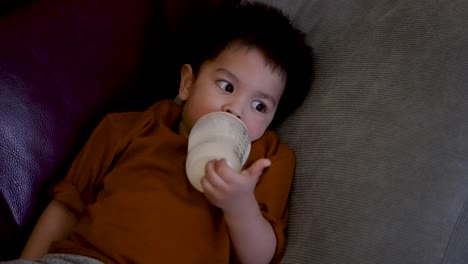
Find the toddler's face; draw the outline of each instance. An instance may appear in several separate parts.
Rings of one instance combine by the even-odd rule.
[[[190,65],[184,65],[181,74],[181,81],[179,91],[179,98],[186,101],[182,113],[182,120],[180,126],[180,134],[187,135],[198,119],[208,113],[218,111],[225,111],[237,116],[244,122],[248,129],[250,138],[254,141],[261,137],[271,122],[275,113],[285,85],[285,78],[279,70],[273,70],[272,66],[267,65],[265,57],[257,47],[250,47],[240,44],[231,44],[226,48],[213,60],[202,63],[197,77],[194,76]]]

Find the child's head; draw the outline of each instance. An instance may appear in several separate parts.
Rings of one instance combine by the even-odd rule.
[[[216,111],[226,111],[238,116],[247,125],[252,141],[259,138],[269,126],[278,124],[301,104],[309,89],[312,75],[312,52],[310,47],[305,44],[305,36],[291,25],[290,21],[278,10],[261,4],[243,4],[235,8],[217,13],[206,21],[208,25],[198,30],[196,35],[186,41],[191,47],[191,56],[187,64],[182,67],[179,97],[186,102],[182,113],[181,132],[188,133],[193,125],[202,115]]]

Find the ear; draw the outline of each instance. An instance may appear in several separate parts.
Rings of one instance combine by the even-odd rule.
[[[181,70],[181,77],[178,97],[183,101],[187,100],[189,96],[191,87],[194,80],[194,78],[192,68],[189,64],[184,64]]]

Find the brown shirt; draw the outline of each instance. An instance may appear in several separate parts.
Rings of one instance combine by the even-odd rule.
[[[50,253],[66,253],[90,256],[109,263],[229,263],[234,257],[227,227],[223,220],[222,211],[209,203],[203,195],[191,186],[185,175],[185,160],[187,152],[187,138],[170,130],[177,123],[181,107],[168,99],[157,103],[144,112],[117,113],[106,116],[98,126],[74,162],[66,178],[53,188],[55,199],[66,205],[76,216],[79,220],[66,241],[54,241],[50,249]],[[272,164],[261,177],[255,192],[259,206],[265,218],[272,224],[278,241],[274,262],[278,262],[284,252],[285,244],[284,231],[287,214],[287,201],[293,175],[295,161],[293,153],[287,146],[279,143],[278,138],[273,132],[267,131],[264,136],[252,143],[251,153],[245,167],[250,166],[253,162],[262,157],[271,158]]]

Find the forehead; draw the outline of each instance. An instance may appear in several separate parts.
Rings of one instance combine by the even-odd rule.
[[[272,72],[276,73],[282,77],[284,82],[286,81],[286,72],[278,65],[272,60],[268,58],[263,50],[254,45],[248,44],[240,40],[235,40],[230,43],[213,59],[211,61],[222,59],[231,55],[236,56],[243,52],[245,56],[251,57],[251,59],[256,60],[260,63],[261,61],[264,65],[262,66],[269,68]]]
[[[212,71],[221,72],[229,72],[229,75],[233,76],[240,84],[245,86],[259,89],[269,93],[279,99],[281,97],[284,87],[286,79],[285,73],[278,67],[268,61],[264,54],[259,48],[239,43],[232,43],[220,52],[218,56],[202,65],[202,70],[206,67]]]

